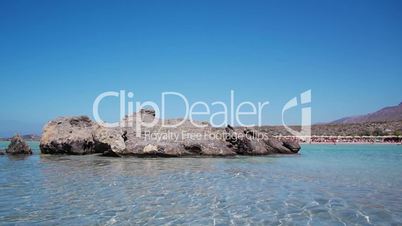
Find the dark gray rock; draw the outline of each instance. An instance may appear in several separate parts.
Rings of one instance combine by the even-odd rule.
[[[259,132],[255,130],[251,130],[247,128],[234,128],[229,125],[226,129],[227,135],[228,133],[227,140],[231,145],[232,143],[233,148],[237,154],[242,155],[257,155],[280,154],[294,154],[299,152],[300,148],[297,142],[288,141],[284,142],[276,138],[270,137],[263,133],[259,133]]]
[[[301,148],[300,144],[296,141],[292,140],[284,140],[283,142],[283,146],[284,146],[290,150],[290,151],[294,153],[298,153]]]
[[[293,154],[294,152],[289,149],[288,148],[284,146],[284,144],[281,140],[275,139],[266,139],[268,140],[264,140],[270,153],[277,154]]]
[[[32,154],[32,151],[28,144],[22,139],[22,137],[17,134],[13,137],[12,137],[11,141],[6,150],[6,153],[14,155],[15,154],[25,154],[29,155]]]

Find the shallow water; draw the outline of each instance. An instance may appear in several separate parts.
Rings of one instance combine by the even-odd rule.
[[[27,157],[0,156],[0,224],[66,224],[71,225],[92,224],[140,224],[157,225],[161,224],[224,225],[230,224],[275,225],[351,225],[377,225],[402,224],[402,146],[380,145],[304,145],[300,155],[288,156],[219,158],[171,158],[165,159],[111,158],[95,156],[57,156],[39,155],[37,142],[29,143],[35,150],[35,154]],[[0,148],[4,148],[6,143],[1,141]]]

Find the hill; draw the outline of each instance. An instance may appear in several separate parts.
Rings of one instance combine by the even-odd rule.
[[[375,122],[387,122],[402,121],[402,101],[399,105],[395,106],[386,107],[382,109],[375,112],[364,115],[348,117],[336,120],[330,123],[331,124],[357,124]]]

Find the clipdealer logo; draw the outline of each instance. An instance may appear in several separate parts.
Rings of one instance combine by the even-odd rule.
[[[190,104],[187,97],[181,93],[169,91],[161,93],[161,106],[152,101],[147,101],[143,102],[137,101],[133,101],[134,93],[123,90],[119,91],[111,91],[103,92],[95,98],[93,105],[93,117],[97,123],[105,127],[135,127],[137,136],[140,136],[142,128],[151,128],[157,125],[168,128],[177,127],[188,121],[195,127],[202,128],[208,125],[194,121],[194,116],[200,116],[209,117],[208,123],[214,127],[222,127],[228,125],[233,125],[247,127],[262,126],[263,109],[268,106],[270,102],[268,101],[254,103],[250,101],[245,101],[235,104],[235,90],[230,90],[230,100],[229,107],[224,101],[215,101],[209,104],[203,101],[197,101]],[[287,102],[282,109],[282,124],[287,131],[294,136],[304,140],[310,139],[311,133],[311,106],[307,106],[311,104],[311,89],[300,94],[300,98],[294,97]],[[155,111],[155,116],[151,122],[144,122],[141,117],[141,114],[136,114],[135,120],[129,121],[122,120],[110,123],[103,120],[100,115],[99,111],[101,103],[107,97],[112,97],[119,98],[119,105],[120,119],[122,119],[127,115],[133,115],[143,109],[150,108]],[[185,113],[182,119],[172,124],[165,124],[165,120],[166,109],[169,108],[166,101],[167,97],[174,97],[180,99],[183,103]],[[285,112],[298,106],[301,105],[301,131],[297,131],[291,128],[285,122]],[[257,118],[257,123],[246,123],[241,120],[241,116],[249,116]],[[219,107],[223,110],[215,112],[210,110],[214,107]],[[223,120],[215,120],[220,117]],[[204,111],[195,110],[200,108]],[[247,107],[248,111],[243,109]],[[173,107],[177,108],[177,104]]]

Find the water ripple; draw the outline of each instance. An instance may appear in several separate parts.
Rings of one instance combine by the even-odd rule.
[[[194,225],[373,225],[401,224],[402,180],[400,176],[402,172],[401,160],[395,157],[401,155],[401,148],[387,146],[363,147],[305,146],[301,155],[294,157],[259,157],[213,158],[148,159],[126,158],[119,159],[94,156],[51,156],[35,154],[29,157],[0,157],[0,224],[32,224],[47,225],[51,224],[86,225],[91,224],[112,225],[116,224],[165,225],[189,224]],[[371,155],[362,155],[364,151]]]

